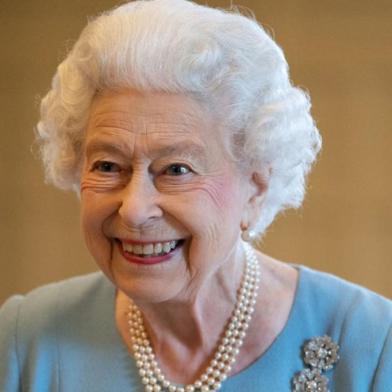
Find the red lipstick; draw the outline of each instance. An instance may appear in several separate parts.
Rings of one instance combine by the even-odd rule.
[[[168,253],[163,255],[153,256],[138,256],[134,254],[128,252],[123,249],[121,241],[117,240],[117,244],[122,255],[128,262],[133,263],[144,265],[152,265],[168,261],[177,253],[182,245],[183,241],[179,241],[176,247]],[[155,242],[137,241],[130,241],[124,240],[124,242],[134,244],[140,244],[153,243]]]

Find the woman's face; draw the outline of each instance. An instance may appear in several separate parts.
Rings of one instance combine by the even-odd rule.
[[[192,295],[223,264],[232,260],[239,241],[240,223],[248,208],[251,191],[250,176],[239,170],[231,160],[225,148],[224,137],[217,118],[196,101],[183,95],[156,94],[143,95],[131,90],[120,92],[106,92],[96,97],[93,103],[86,134],[84,153],[84,162],[81,185],[82,227],[88,248],[103,272],[123,291],[134,300],[156,302]]]

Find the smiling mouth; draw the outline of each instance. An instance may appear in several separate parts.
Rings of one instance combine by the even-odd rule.
[[[148,259],[146,258],[158,257],[168,255],[179,247],[184,243],[184,240],[175,240],[159,242],[147,243],[131,243],[122,241],[117,239],[124,253],[129,255]]]

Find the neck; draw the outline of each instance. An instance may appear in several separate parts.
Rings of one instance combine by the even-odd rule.
[[[167,347],[180,347],[191,352],[198,350],[209,352],[213,350],[232,312],[237,300],[237,292],[243,275],[245,258],[241,246],[237,246],[229,260],[200,284],[196,283],[173,299],[156,304],[152,303],[136,303],[143,315],[147,331],[157,353]]]

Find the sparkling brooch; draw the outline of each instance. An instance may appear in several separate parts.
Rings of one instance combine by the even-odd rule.
[[[297,392],[329,392],[327,385],[328,383],[328,379],[321,372],[330,370],[339,359],[338,350],[339,350],[339,346],[331,340],[330,336],[324,335],[325,336],[313,338],[306,343],[303,348],[303,358],[304,362],[308,367],[296,374],[293,379],[293,387],[292,391]]]

